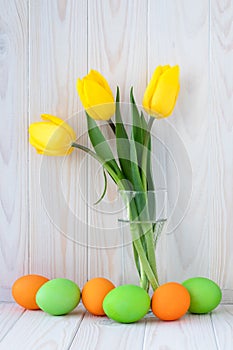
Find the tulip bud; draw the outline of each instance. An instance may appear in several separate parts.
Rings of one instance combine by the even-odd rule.
[[[113,94],[106,79],[98,72],[94,70],[91,70],[88,75],[83,78],[77,80],[77,90],[82,103],[86,111],[90,117],[96,120],[108,120],[112,117],[115,112],[115,107]]]
[[[152,116],[159,118],[163,118],[168,117],[172,113],[175,106],[179,91],[180,87],[179,80],[179,66],[170,67],[169,65],[165,66],[158,66],[154,72],[152,77],[146,89],[143,100],[143,106],[146,112]]]
[[[51,115],[47,114],[41,115],[42,119],[48,121],[42,122],[32,123],[29,128],[29,140],[31,144],[36,150],[40,154],[44,154],[50,156],[64,156],[71,153],[73,151],[72,144],[76,139],[76,135],[73,129],[65,122],[61,119]]]

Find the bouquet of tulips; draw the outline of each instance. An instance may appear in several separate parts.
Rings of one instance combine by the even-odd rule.
[[[179,91],[179,66],[157,66],[146,89],[143,100],[143,108],[149,116],[148,119],[138,108],[135,101],[132,87],[130,93],[130,101],[132,120],[132,126],[129,134],[123,119],[120,102],[120,91],[118,87],[115,100],[109,85],[105,78],[97,71],[91,70],[89,74],[82,79],[77,80],[77,90],[86,113],[89,136],[93,149],[87,147],[76,142],[77,138],[75,132],[66,122],[59,118],[48,114],[41,115],[44,122],[32,123],[29,128],[30,142],[36,149],[38,153],[51,156],[64,156],[69,154],[76,148],[88,153],[102,165],[105,176],[105,185],[100,200],[105,196],[107,180],[105,172],[108,173],[119,189],[128,211],[135,265],[138,271],[140,284],[145,290],[149,290],[150,286],[155,290],[159,284],[156,263],[155,248],[162,226],[151,220],[151,212],[156,211],[156,197],[149,195],[155,191],[151,165],[151,128],[155,119],[165,118],[173,113]],[[114,157],[111,147],[95,120],[106,121],[111,129],[115,136],[117,155]],[[126,193],[134,193],[137,195],[127,197]]]

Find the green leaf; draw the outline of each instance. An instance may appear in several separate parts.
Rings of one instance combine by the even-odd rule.
[[[137,155],[137,162],[140,168],[141,165],[142,147],[142,146],[144,142],[144,131],[143,131],[141,118],[139,112],[137,108],[133,94],[133,88],[131,88],[130,93],[130,98],[132,113],[132,138],[135,142],[136,151]]]
[[[143,186],[141,178],[141,176],[138,163],[136,146],[134,141],[132,138],[130,141],[130,160],[132,179],[134,190],[139,191],[143,191]]]
[[[133,86],[130,91],[130,99],[132,111],[132,119],[133,123],[132,127],[132,131],[134,138],[134,140],[138,142],[143,144],[143,134],[141,118],[137,107],[135,101],[133,93]]]
[[[131,165],[130,162],[130,145],[127,132],[122,121],[122,119],[120,109],[120,94],[119,87],[117,87],[116,104],[115,121],[116,119],[116,141],[118,157],[121,168],[127,180],[132,183]]]
[[[125,188],[123,180],[120,178],[118,176],[109,164],[99,155],[87,147],[82,145],[75,142],[73,142],[72,145],[72,147],[79,149],[90,155],[101,164],[111,177],[116,184],[118,185],[120,190],[125,190]]]
[[[141,275],[140,266],[138,253],[135,247],[134,242],[133,243],[133,251],[135,264],[139,275],[141,278]]]
[[[109,146],[105,138],[96,123],[95,120],[90,117],[86,111],[86,113],[88,126],[88,131],[89,137],[94,148],[96,152],[101,158],[105,160],[108,165],[112,168],[120,179],[122,179],[123,175],[115,159],[110,147]]]
[[[150,191],[154,191],[155,187],[154,188],[154,183],[152,175],[151,157],[152,153],[151,152],[151,135],[148,144],[147,162],[147,169],[146,173],[147,179],[147,190]]]
[[[106,193],[107,189],[107,179],[106,174],[104,170],[104,169],[103,167],[104,182],[104,188],[103,192],[98,201],[97,201],[93,204],[96,205],[101,202],[101,201],[104,197]]]
[[[131,164],[132,180],[134,187],[135,191],[144,191],[141,176],[140,168],[141,164],[141,160],[143,140],[143,134],[141,126],[141,119],[136,105],[135,102],[133,94],[133,88],[131,88],[130,95],[131,106],[132,116],[132,128],[130,144],[130,158]]]
[[[146,134],[147,128],[147,123],[144,116],[143,112],[141,110],[141,122],[142,132],[143,136],[142,134],[143,144],[144,144]]]
[[[152,191],[154,190],[154,185],[152,176],[151,159],[152,154],[151,151],[151,134],[149,134],[148,146],[147,149],[148,149],[147,156],[147,168],[146,172],[147,182],[147,190]],[[144,116],[143,112],[141,110],[141,115],[142,129],[144,134],[143,136],[144,142],[147,130],[147,123]]]
[[[147,164],[147,157],[152,155],[148,150],[148,146],[149,142],[147,142],[148,136],[150,136],[147,123],[142,112],[140,115],[135,102],[133,94],[133,88],[130,92],[130,97],[132,112],[132,118],[133,122],[131,138],[131,163],[133,178],[134,186],[136,191],[144,192],[147,191],[147,173],[148,169]],[[145,196],[141,195],[135,198],[135,202],[139,216],[146,215],[146,206],[147,198],[145,193]],[[146,162],[142,159],[146,156]]]

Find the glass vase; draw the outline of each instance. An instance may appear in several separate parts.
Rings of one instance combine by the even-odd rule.
[[[167,191],[164,189],[160,189],[155,191],[140,192],[134,191],[118,191],[122,201],[121,217],[118,220],[121,229],[123,240],[123,245],[131,244],[132,248],[135,265],[138,274],[140,286],[147,291],[149,291],[150,287],[154,290],[159,286],[159,282],[156,259],[156,249],[159,238],[164,228],[164,225],[167,219]]]

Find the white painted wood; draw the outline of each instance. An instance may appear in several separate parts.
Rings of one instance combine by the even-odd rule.
[[[146,37],[147,33],[147,1],[125,1],[117,2],[104,0],[99,2],[93,1],[89,1],[88,20],[88,69],[94,68],[98,70],[106,77],[115,95],[117,85],[120,85],[121,95],[121,100],[128,103],[130,87],[134,86],[136,99],[140,104],[146,83],[147,47]],[[101,275],[109,278],[115,283],[123,283],[123,272],[122,274],[123,266],[127,267],[127,276],[125,276],[126,281],[138,281],[134,264],[132,260],[132,250],[131,245],[121,249],[122,242],[122,238],[117,219],[119,218],[117,202],[117,192],[116,187],[111,180],[109,181],[108,192],[104,200],[96,207],[92,205],[98,198],[98,194],[100,195],[103,184],[102,173],[97,171],[94,161],[90,160],[88,165],[89,169],[89,203],[90,205],[88,213],[89,223],[89,233],[88,235],[89,245],[94,248],[89,248],[88,265],[88,278]],[[110,130],[107,134],[109,139],[112,139],[112,134]],[[129,122],[130,118],[127,112],[125,120]],[[128,106],[123,108],[128,112]]]
[[[66,277],[76,281],[80,286],[86,281],[87,269],[86,259],[87,255],[86,238],[86,204],[81,195],[86,189],[86,166],[82,166],[85,155],[75,151],[70,157],[43,157],[36,154],[35,150],[30,147],[30,162],[29,166],[30,178],[30,271],[34,273],[41,273],[51,278],[58,277]],[[30,90],[30,122],[40,121],[40,113],[50,113],[66,120],[75,128],[78,137],[85,143],[85,120],[79,113],[81,107],[75,87],[77,77],[86,73],[87,59],[87,6],[86,1],[47,1],[43,0],[30,2]]]
[[[24,309],[13,303],[1,303],[0,306],[0,322],[1,326],[0,331],[0,345],[2,340],[2,339],[11,331],[15,324],[22,315],[24,313]]]
[[[232,31],[231,26],[233,11],[232,2],[216,0],[208,1],[173,1],[167,0],[115,1],[53,0],[10,1],[0,0],[0,166],[1,170],[0,193],[0,261],[1,265],[0,300],[11,300],[10,288],[16,278],[28,272],[39,273],[52,277],[67,277],[73,279],[82,287],[87,278],[103,274],[117,284],[123,281],[122,270],[126,268],[124,281],[137,282],[130,246],[121,249],[121,235],[117,222],[118,214],[114,211],[118,209],[116,189],[110,179],[107,196],[102,203],[94,208],[93,203],[101,192],[103,179],[97,164],[79,151],[64,159],[40,157],[29,144],[27,132],[28,122],[40,121],[40,113],[52,113],[65,119],[77,112],[83,110],[75,89],[76,78],[84,76],[90,68],[98,69],[106,77],[115,93],[116,85],[120,85],[123,101],[128,102],[129,87],[133,84],[137,101],[140,105],[146,84],[156,65],[168,63],[181,65],[181,92],[173,117],[157,122],[152,131],[163,140],[168,148],[166,167],[170,204],[174,205],[179,187],[183,189],[175,212],[168,226],[171,235],[163,236],[159,249],[159,269],[161,280],[180,280],[197,275],[211,276],[226,290],[225,303],[232,300],[233,281],[231,269],[232,263],[232,165],[232,68]],[[82,144],[87,144],[85,115],[80,114],[69,120]],[[182,222],[178,225],[187,204],[192,189],[191,202]],[[163,164],[163,152],[156,148],[155,154]]]
[[[26,311],[22,308],[14,304],[9,303],[5,304],[0,304],[0,319],[1,323],[0,338],[0,349],[18,350],[41,349],[104,349],[109,349],[109,345],[113,349],[166,349],[170,350],[201,349],[224,349],[228,350],[232,349],[233,339],[232,335],[233,317],[233,310],[232,305],[221,305],[209,315],[197,315],[187,314],[179,320],[172,322],[166,322],[160,321],[150,313],[143,319],[140,322],[126,325],[117,323],[105,317],[95,317],[86,312],[81,303],[71,314],[64,316],[51,316],[41,311]]]
[[[68,315],[55,317],[47,314],[39,310],[37,311],[26,311],[14,326],[10,332],[6,335],[0,344],[0,349],[6,349],[12,350],[16,348],[20,350],[39,349],[47,350],[54,349],[68,349],[83,317],[83,311],[80,306]]]
[[[26,1],[8,1],[2,0],[0,3],[0,167],[1,171],[0,192],[0,260],[1,269],[0,290],[0,296],[1,300],[11,300],[10,289],[17,276],[27,272],[28,268],[28,179],[27,173],[28,155],[27,132],[28,114],[27,116],[28,95],[27,97],[28,73],[27,69],[28,63],[27,51],[28,49],[28,10]]]
[[[209,202],[208,196],[209,132],[209,74],[208,70],[209,50],[209,2],[200,0],[195,2],[189,1],[149,1],[149,47],[148,51],[149,67],[150,75],[154,67],[159,64],[180,64],[181,89],[177,105],[172,116],[165,120],[159,121],[162,134],[165,140],[167,149],[167,156],[166,173],[170,208],[174,209],[174,203],[178,200],[174,213],[168,224],[166,240],[167,249],[163,248],[160,263],[163,279],[181,281],[189,277],[200,275],[204,276],[209,274],[209,254],[211,234],[208,230],[208,223],[209,217],[207,213]],[[185,210],[191,197],[191,201],[187,213]],[[178,224],[185,212],[182,223]]]
[[[216,340],[218,345],[218,349],[220,349],[229,350],[233,348],[233,306],[231,305],[224,305],[219,308],[213,312],[211,316],[215,333]]]
[[[120,324],[113,321],[105,317],[99,317],[93,316],[88,313],[87,312],[75,337],[70,350],[80,349],[84,349],[88,350],[97,349],[106,350],[110,348],[114,350],[121,349],[132,349],[138,350],[143,348],[143,342],[145,330],[145,322],[141,321],[136,324],[132,325]]]
[[[157,319],[153,316],[147,319],[145,336],[144,341],[144,350],[148,349],[152,349],[181,350],[186,349],[193,350],[218,349],[216,343],[210,315],[194,315],[188,314],[179,320],[171,322],[162,322]]]
[[[233,96],[232,92],[233,86],[233,75],[232,64],[233,54],[232,47],[233,33],[232,29],[233,7],[232,2],[213,0],[211,4],[210,12],[211,16],[210,27],[211,42],[210,51],[210,92],[211,96],[210,115],[210,146],[209,193],[210,193],[209,208],[209,230],[212,234],[214,238],[210,243],[210,254],[211,276],[225,288],[233,290],[233,276],[231,267],[233,263],[232,253],[233,245],[232,231],[233,227],[232,213],[233,201],[232,173],[233,169],[233,125],[232,120]]]

